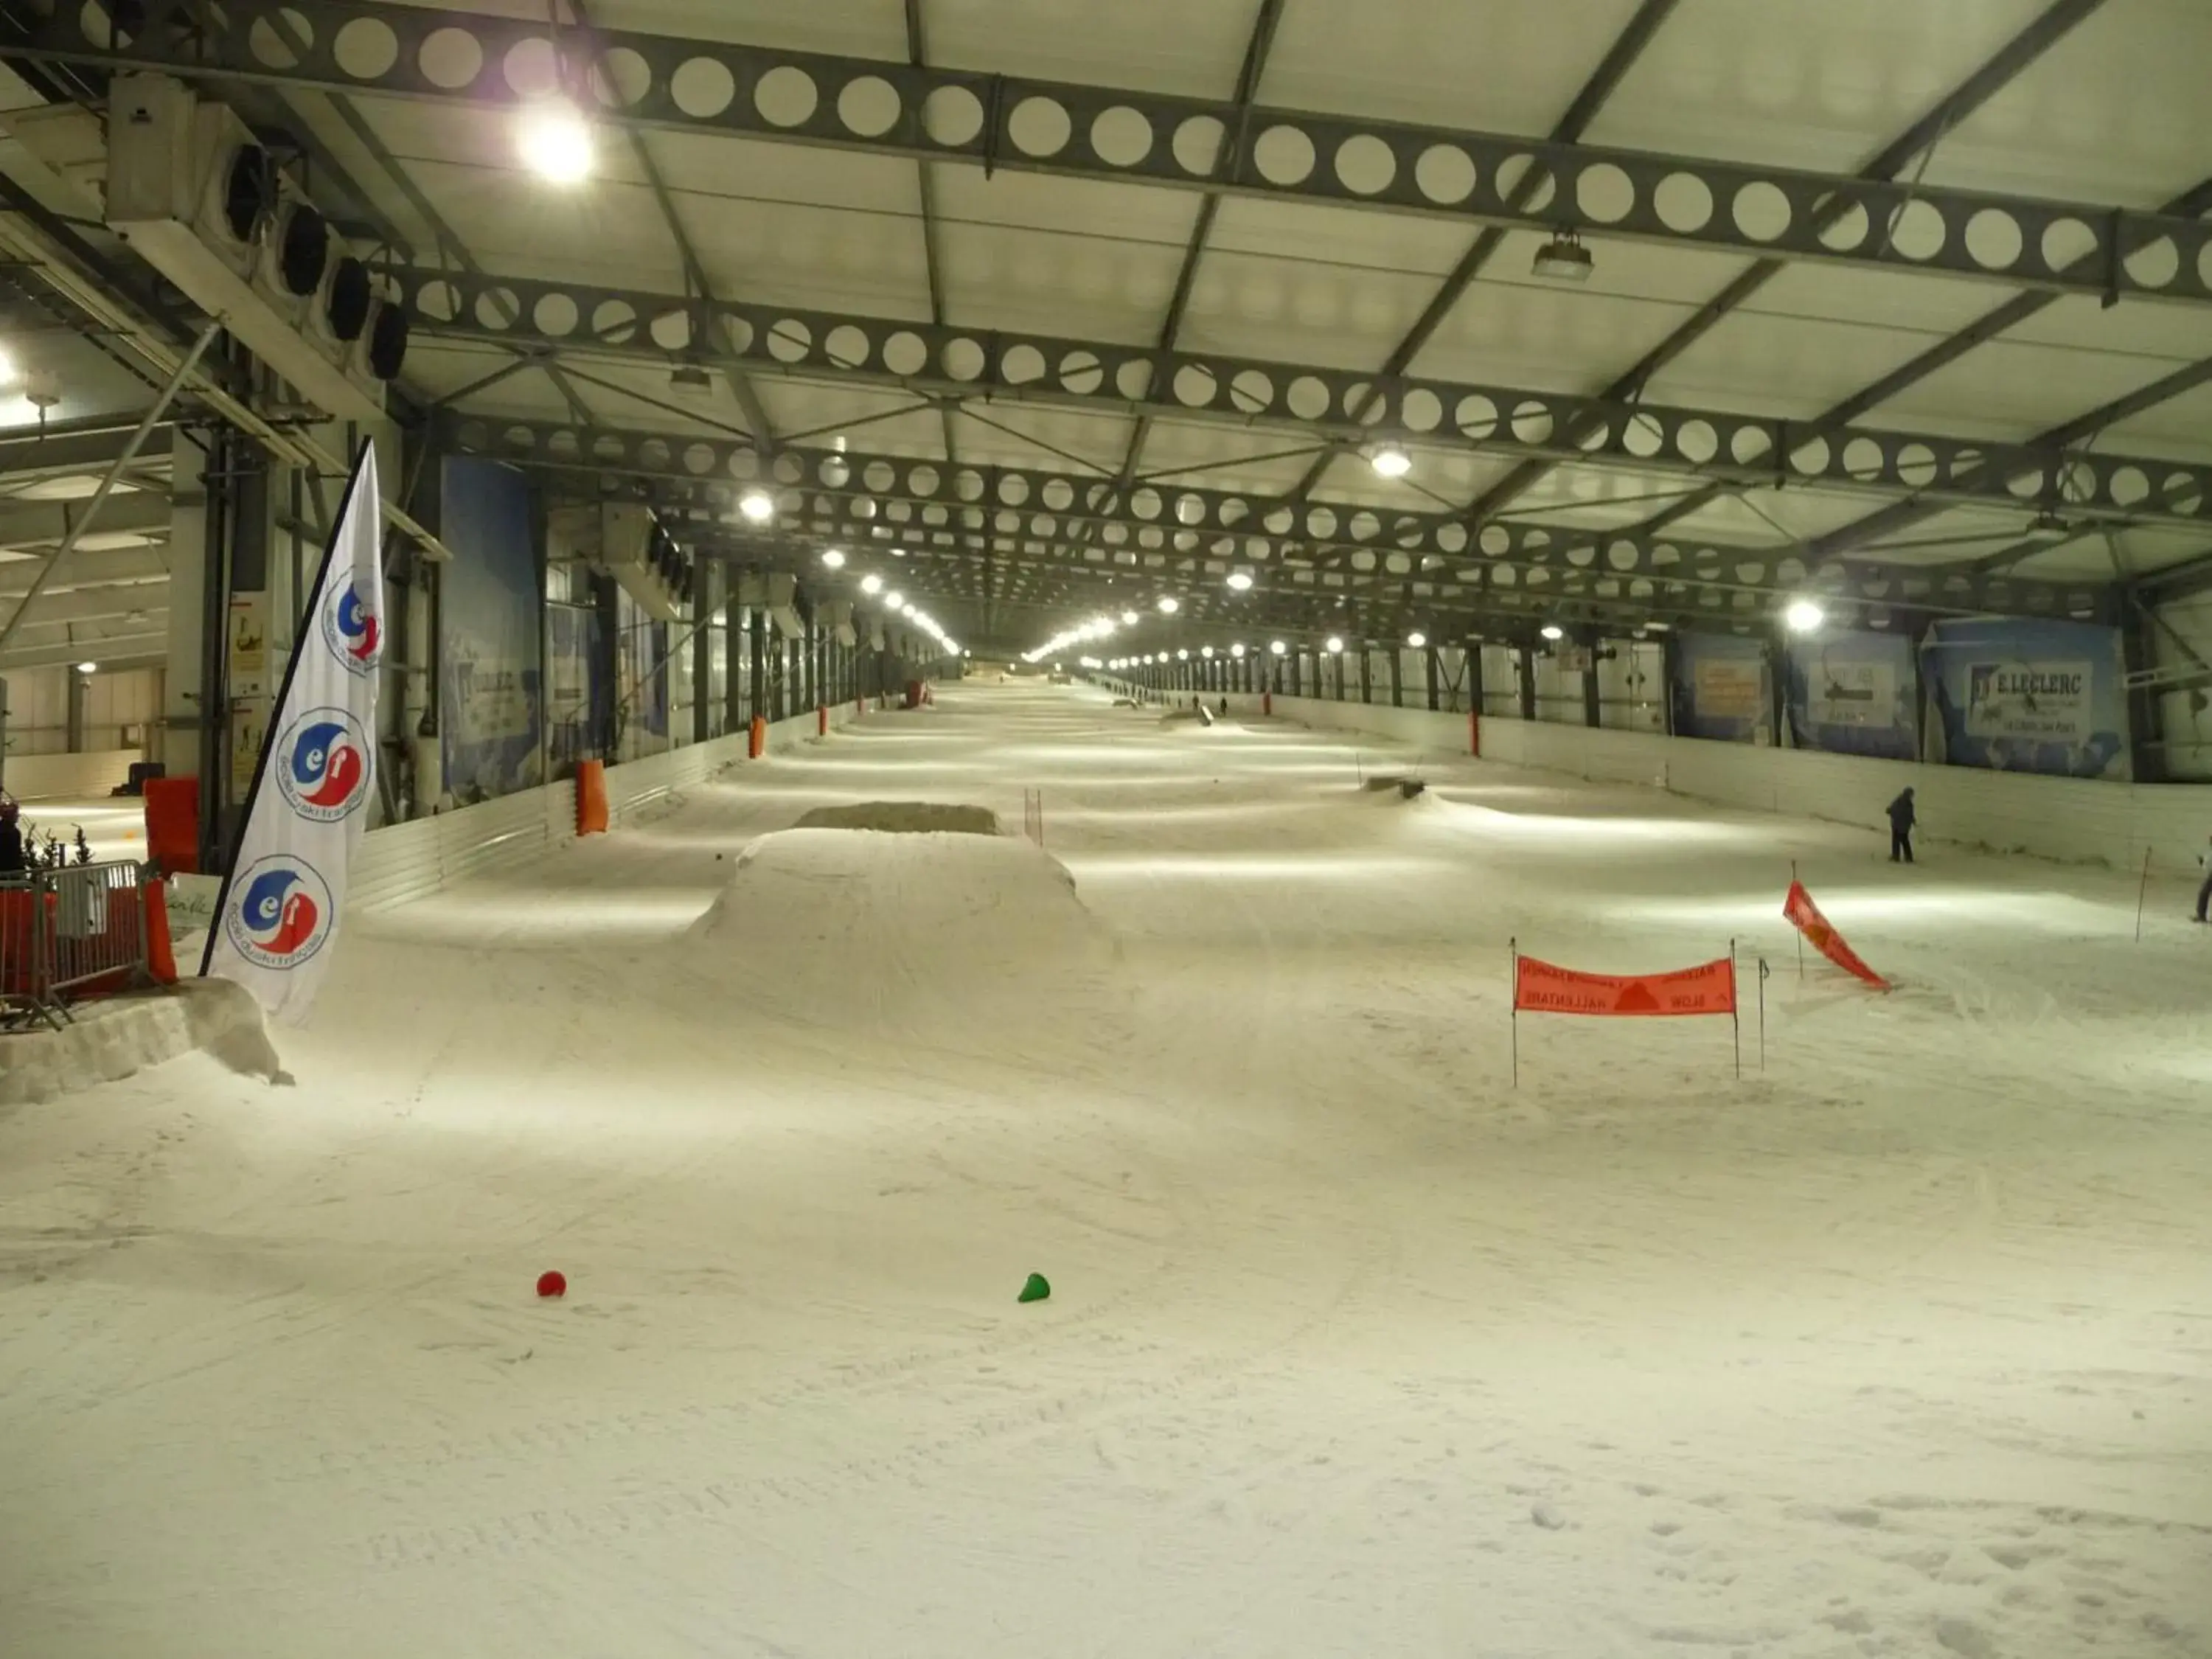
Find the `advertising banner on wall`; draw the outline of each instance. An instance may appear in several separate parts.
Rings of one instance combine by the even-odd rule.
[[[1885,758],[1918,759],[1917,686],[1911,641],[1905,637],[1869,631],[1838,631],[1791,641],[1789,649],[1789,713],[1795,744],[1800,748]]]
[[[604,739],[594,716],[598,705],[592,682],[599,620],[594,609],[570,605],[550,605],[547,714],[553,763],[558,768],[586,756],[599,757]]]
[[[2130,775],[2123,664],[2118,632],[2095,625],[2056,621],[1988,619],[1937,623],[1923,651],[1923,667],[1941,725],[1944,761],[1954,764],[2051,775],[2125,780]]]
[[[1675,691],[1677,732],[1683,735],[1715,740],[1764,743],[1772,741],[1766,714],[1767,684],[1765,650],[1759,640],[1742,636],[1683,635],[1679,641]]]
[[[446,787],[459,805],[488,800],[541,783],[543,579],[533,538],[532,504],[525,476],[498,463],[454,458],[442,462],[441,536],[458,556],[441,568],[440,594],[441,736]]]

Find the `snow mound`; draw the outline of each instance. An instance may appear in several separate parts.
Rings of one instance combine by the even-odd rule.
[[[1003,832],[994,812],[981,806],[924,802],[877,802],[814,808],[805,814],[795,826],[800,830],[858,830],[901,834],[956,833],[996,836]]]
[[[275,1082],[283,1077],[258,1006],[243,988],[225,980],[188,980],[166,990],[85,1002],[60,1030],[40,1029],[9,1034],[0,1044],[0,1107],[42,1103],[127,1078],[192,1052],[206,1052],[234,1071]]]
[[[1073,876],[1054,859],[1024,839],[965,833],[860,831],[800,828],[757,838],[738,856],[729,884],[687,935],[690,967],[752,1001],[914,1022],[963,1017],[992,1022],[1003,1041],[1006,1018],[1026,1019],[1072,995],[1080,1003],[1112,968],[1115,945],[1078,897]]]

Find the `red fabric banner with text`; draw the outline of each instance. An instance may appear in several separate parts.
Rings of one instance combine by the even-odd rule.
[[[1514,1009],[1548,1014],[1608,1017],[1673,1017],[1734,1014],[1736,1008],[1736,987],[1734,962],[1728,957],[1669,974],[1635,976],[1611,976],[1578,972],[1523,956],[1516,961]]]
[[[1875,988],[1887,990],[1892,988],[1887,981],[1869,967],[1850,947],[1820,911],[1802,884],[1794,880],[1785,900],[1784,915],[1829,960]]]

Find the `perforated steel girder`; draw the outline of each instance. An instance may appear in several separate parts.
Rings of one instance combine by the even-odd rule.
[[[1382,377],[1320,367],[593,287],[401,269],[386,273],[407,296],[422,331],[533,348],[571,346],[666,361],[700,355],[811,380],[850,380],[933,393],[1024,400],[1306,431],[1352,444],[1393,440],[1510,455],[1601,461],[1638,470],[1745,483],[1850,489],[1875,495],[2105,516],[2117,522],[2175,522],[2212,528],[2212,467],[2049,446],[1975,442],[1914,432],[1785,421],[1711,410],[1607,401],[1534,390],[1415,377]]]
[[[617,30],[550,29],[545,22],[365,0],[283,5],[277,0],[17,0],[18,24],[3,48],[19,56],[240,76],[349,94],[382,94],[501,107],[573,85],[596,98],[611,120],[1066,175],[1631,237],[1750,255],[1942,271],[2011,286],[2212,303],[2212,225],[2106,205],[2057,201],[1282,109],[1119,88]],[[1545,188],[1524,195],[1516,188],[1535,168],[1551,175]]]
[[[452,450],[569,471],[651,481],[654,500],[715,521],[726,517],[741,493],[760,488],[775,498],[777,523],[789,530],[860,544],[1031,550],[1104,568],[1185,570],[1196,584],[1218,583],[1236,568],[1332,590],[1414,582],[1443,593],[1514,593],[1543,600],[1575,593],[1747,616],[1771,609],[1777,596],[1812,592],[1877,617],[1899,609],[2086,618],[2111,613],[2112,589],[1939,569],[1840,562],[1816,571],[1792,550],[1747,548],[1512,522],[1471,529],[1455,515],[1401,514],[1183,486],[1119,486],[1111,480],[1055,472],[791,447],[766,460],[741,441],[460,416],[442,422],[437,438]],[[1097,526],[1082,547],[1066,546],[1076,525]]]

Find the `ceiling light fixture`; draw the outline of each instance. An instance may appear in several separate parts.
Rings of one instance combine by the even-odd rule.
[[[884,603],[887,608],[896,611],[901,609],[903,602],[901,594],[895,590],[884,594]]]
[[[1428,642],[1426,635],[1418,629],[1408,634],[1407,642],[1409,647],[1416,649],[1425,648]]]
[[[831,548],[823,550],[820,556],[820,562],[828,568],[835,569],[842,568],[847,562],[847,556],[841,549]]]
[[[883,586],[882,578],[872,574],[862,577],[860,583],[861,591],[865,594],[872,596],[881,592]]]
[[[1343,640],[1337,636],[1331,636],[1325,641],[1325,649],[1331,654],[1340,654],[1345,647]]]
[[[1233,658],[1241,659],[1246,654],[1246,648],[1242,642],[1231,644],[1231,653]]]
[[[749,521],[757,524],[767,522],[775,515],[775,501],[767,492],[757,489],[744,493],[738,504],[740,514]]]
[[[1369,458],[1370,465],[1375,472],[1384,478],[1394,479],[1404,477],[1413,470],[1413,460],[1408,453],[1398,446],[1385,446],[1374,451]]]
[[[1133,611],[1126,611],[1121,614],[1121,625],[1135,627],[1140,620],[1139,614]]]
[[[1280,640],[1274,640],[1270,642],[1269,649],[1271,653],[1278,657],[1285,655],[1288,648],[1285,642]]]
[[[1577,283],[1587,283],[1594,273],[1594,258],[1573,229],[1562,229],[1536,252],[1532,267],[1534,276],[1549,281]]]
[[[96,662],[87,660],[76,665],[76,672],[81,675],[90,676],[97,671],[99,665]]]
[[[1540,630],[1541,637],[1547,641],[1555,642],[1565,639],[1565,629],[1557,624],[1547,624]]]
[[[1157,601],[1157,609],[1164,614],[1173,615],[1180,610],[1180,602],[1171,596],[1162,595]]]
[[[1248,572],[1237,571],[1230,574],[1226,579],[1226,584],[1232,591],[1242,592],[1250,590],[1255,580]]]
[[[1791,602],[1784,611],[1784,623],[1791,632],[1802,635],[1808,635],[1818,632],[1826,621],[1826,614],[1823,606],[1814,599],[1801,598]]]
[[[579,185],[592,175],[596,160],[592,130],[574,108],[556,101],[524,111],[519,124],[518,150],[526,167],[549,182],[566,187]]]

